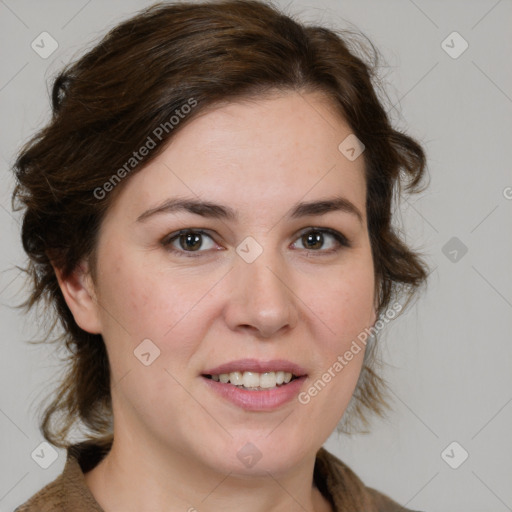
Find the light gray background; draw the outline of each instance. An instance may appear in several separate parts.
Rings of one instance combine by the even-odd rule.
[[[343,0],[277,2],[299,15],[302,20],[361,30],[379,47],[389,66],[381,71],[387,76],[389,98],[401,113],[391,110],[394,122],[424,143],[429,158],[430,188],[420,196],[411,198],[400,210],[408,242],[425,253],[432,269],[428,289],[409,312],[387,326],[382,351],[388,364],[386,375],[395,394],[395,409],[387,421],[374,420],[372,434],[351,437],[332,435],[326,446],[351,466],[367,485],[374,486],[410,508],[431,512],[452,510],[470,512],[512,510],[512,346],[510,334],[512,330],[512,187],[512,69],[510,69],[512,1]],[[59,378],[59,364],[50,347],[32,347],[25,342],[40,330],[36,315],[27,318],[11,306],[22,298],[22,280],[14,265],[25,263],[19,237],[19,217],[11,212],[10,199],[13,183],[9,169],[18,146],[48,119],[49,106],[46,82],[62,65],[79,54],[109,28],[151,2],[142,0],[108,1],[92,0],[54,1],[0,0],[0,40],[1,170],[0,223],[2,231],[0,250],[0,313],[2,332],[0,411],[0,512],[10,511],[63,471],[65,452],[45,471],[32,460],[31,453],[43,440],[36,425],[35,408]],[[43,31],[50,32],[60,46],[48,59],[42,59],[29,45]],[[440,43],[455,30],[470,44],[467,50],[455,60],[444,51]],[[451,469],[440,454],[454,440],[470,454],[458,469]],[[442,251],[452,237],[457,237],[469,251],[454,263]],[[454,460],[461,456],[458,449],[449,453]]]

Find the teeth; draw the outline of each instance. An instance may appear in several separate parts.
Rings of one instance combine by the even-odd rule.
[[[235,385],[242,385],[247,388],[252,388],[259,387],[260,382],[260,378],[258,374],[251,372],[244,372],[242,377],[240,381],[234,380],[233,381],[230,373],[230,382]]]
[[[272,388],[276,386],[277,384],[277,380],[276,373],[274,372],[269,372],[267,373],[263,373],[259,378],[259,386],[262,388]]]
[[[243,374],[240,372],[233,372],[229,374],[229,380],[232,384],[237,385],[245,385],[245,375],[250,372],[247,372]]]
[[[242,372],[236,371],[228,374],[212,375],[212,380],[223,383],[230,383],[237,386],[241,386],[245,388],[253,389],[257,388],[264,389],[270,389],[280,385],[289,383],[292,378],[292,373],[283,371],[259,373],[253,372]]]

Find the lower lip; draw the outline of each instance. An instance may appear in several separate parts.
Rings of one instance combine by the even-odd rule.
[[[302,376],[293,380],[287,384],[266,390],[257,390],[253,391],[240,388],[228,383],[223,383],[202,377],[206,384],[215,392],[237,406],[245,410],[252,411],[272,411],[282,406],[297,396],[301,388],[306,377]]]

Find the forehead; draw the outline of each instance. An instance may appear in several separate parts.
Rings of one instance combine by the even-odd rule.
[[[336,110],[332,101],[327,99],[324,94],[313,93],[282,92],[268,97],[245,99],[234,102],[225,102],[211,106],[176,135],[170,142],[170,146],[185,146],[194,150],[198,157],[206,155],[213,160],[217,154],[229,162],[243,158],[245,165],[251,165],[245,155],[257,158],[273,157],[277,163],[287,159],[314,161],[320,164],[325,159],[338,157],[340,141],[352,132],[350,127]]]
[[[264,209],[276,209],[284,202],[295,203],[302,199],[311,200],[321,196],[341,194],[364,210],[366,191],[363,156],[351,161],[340,151],[339,146],[351,133],[350,127],[324,97],[317,94],[286,93],[274,96],[219,104],[207,109],[176,133],[161,154],[131,178],[122,195],[128,195],[130,206],[139,209],[176,195],[205,198],[238,205],[242,208],[251,204]]]

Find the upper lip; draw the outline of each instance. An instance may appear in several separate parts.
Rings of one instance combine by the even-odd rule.
[[[306,375],[306,371],[300,366],[290,361],[282,359],[269,360],[247,359],[241,359],[239,360],[231,361],[207,370],[203,372],[203,375],[213,375],[228,374],[234,371],[263,373],[281,371],[288,372],[298,377]]]

